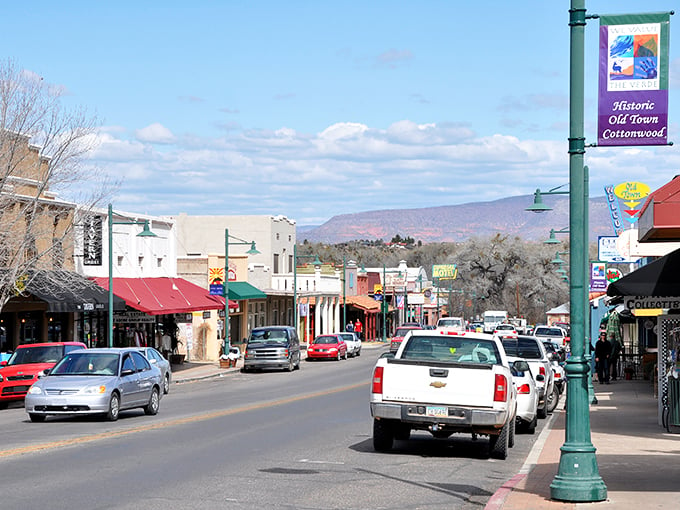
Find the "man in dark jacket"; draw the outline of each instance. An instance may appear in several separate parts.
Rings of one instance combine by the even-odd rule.
[[[609,360],[611,355],[612,349],[611,343],[607,340],[606,332],[601,332],[598,340],[595,346],[595,360],[599,383],[609,384]]]

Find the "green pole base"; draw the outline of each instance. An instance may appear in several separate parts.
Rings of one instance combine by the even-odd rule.
[[[570,502],[595,502],[604,501],[607,497],[607,488],[599,474],[595,456],[595,448],[584,445],[584,448],[561,448],[561,454],[559,471],[550,486],[551,494],[551,499]]]

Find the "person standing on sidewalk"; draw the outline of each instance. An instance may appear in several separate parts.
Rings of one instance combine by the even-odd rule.
[[[611,344],[608,340],[605,332],[601,332],[598,340],[595,346],[595,360],[599,383],[609,384],[609,359],[611,355]]]
[[[354,332],[355,332],[358,339],[361,340],[362,338],[362,323],[357,319],[355,324],[354,327]]]

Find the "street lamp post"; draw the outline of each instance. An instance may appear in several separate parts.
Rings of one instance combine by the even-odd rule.
[[[225,301],[225,306],[224,315],[225,313],[224,324],[223,345],[222,354],[225,355],[229,354],[231,346],[230,329],[229,302],[229,294],[228,290],[229,282],[229,267],[228,263],[229,257],[229,245],[251,245],[251,248],[245,254],[253,255],[261,253],[256,249],[254,241],[246,241],[235,236],[229,234],[229,229],[225,227],[225,248],[224,279],[223,293]],[[230,238],[236,240],[230,242]]]
[[[383,281],[382,304],[381,308],[383,320],[382,342],[386,343],[387,339],[387,328],[386,317],[387,313],[386,294],[386,273],[398,273],[400,276],[402,271],[394,270],[387,271],[385,263],[383,265]]]
[[[108,256],[108,333],[107,343],[109,348],[113,347],[113,257],[113,225],[143,225],[143,231],[136,235],[139,237],[158,237],[149,229],[149,220],[113,221],[113,213],[112,204],[108,204],[108,247],[109,251]]]
[[[606,499],[607,489],[599,474],[594,447],[591,440],[587,378],[589,370],[584,354],[585,342],[585,301],[587,289],[586,273],[588,230],[586,213],[588,191],[585,185],[587,171],[584,164],[585,143],[584,132],[584,47],[586,16],[585,0],[571,0],[570,19],[570,109],[569,154],[570,181],[570,279],[571,355],[566,364],[567,388],[565,441],[562,447],[558,472],[550,486],[552,499],[577,502],[592,502]]]

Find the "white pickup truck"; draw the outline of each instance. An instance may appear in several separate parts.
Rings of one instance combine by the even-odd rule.
[[[378,360],[374,368],[370,396],[370,408],[373,419],[373,444],[376,451],[390,451],[395,440],[408,440],[412,430],[426,430],[436,438],[447,438],[455,432],[489,436],[489,453],[493,458],[506,459],[509,447],[514,445],[516,406],[516,390],[513,385],[512,374],[502,345],[498,339],[488,334],[468,332],[454,333],[437,330],[415,330],[408,333],[395,355],[387,352]]]

